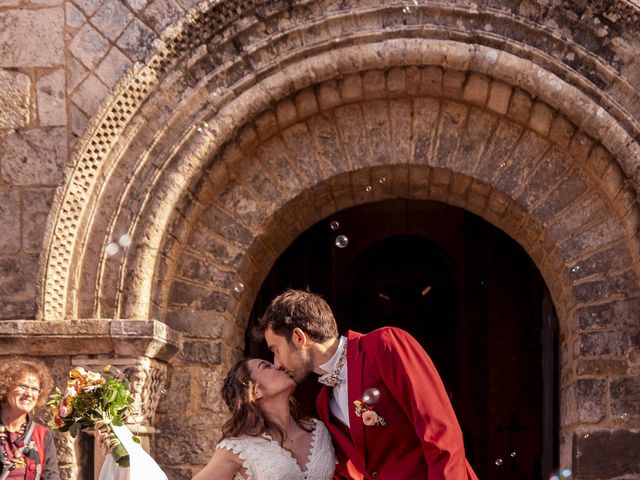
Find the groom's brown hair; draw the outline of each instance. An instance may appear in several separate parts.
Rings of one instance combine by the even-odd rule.
[[[262,338],[266,329],[271,328],[273,332],[284,337],[290,342],[294,328],[299,328],[309,335],[310,339],[316,342],[321,342],[338,337],[337,325],[333,314],[327,302],[318,295],[307,291],[289,289],[276,297],[259,320],[254,332],[257,338]]]

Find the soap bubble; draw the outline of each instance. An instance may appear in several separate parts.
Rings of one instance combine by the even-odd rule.
[[[338,248],[344,248],[348,245],[349,241],[348,237],[345,235],[340,235],[336,237],[335,244]]]
[[[108,244],[105,250],[106,250],[106,255],[110,257],[116,255],[119,251],[120,248],[118,244],[114,242],[113,242],[109,244]]]
[[[495,465],[498,466],[504,465],[503,464],[503,460],[500,458],[499,458],[495,460]]]
[[[372,387],[373,388],[369,388],[364,391],[362,397],[362,401],[367,404],[372,405],[378,402],[380,398],[380,391],[378,388]]]
[[[330,222],[330,226],[331,230],[338,230],[340,225],[339,226],[339,222],[334,220]]]
[[[245,287],[243,283],[241,282],[236,282],[234,285],[233,290],[237,293],[241,293],[244,291]]]
[[[132,240],[131,236],[127,234],[123,234],[118,240],[119,245],[123,247],[127,247],[131,244]]]

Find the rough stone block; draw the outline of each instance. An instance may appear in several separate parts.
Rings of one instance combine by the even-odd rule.
[[[629,377],[611,381],[610,389],[611,401],[611,413],[615,421],[627,422],[634,417],[640,417],[640,377]]]
[[[600,280],[600,279],[580,284],[573,287],[573,291],[576,299],[579,303],[585,303],[609,298],[610,296],[625,295],[629,295],[636,292],[638,288],[638,278],[634,271],[628,271],[621,274],[608,276],[607,278]]]
[[[206,464],[210,458],[220,434],[219,426],[222,418],[199,415],[185,415],[186,405],[180,415],[166,416],[158,421],[157,427],[159,432],[156,436],[156,458],[162,458],[174,465],[178,464]],[[189,441],[177,442],[176,438],[190,439]]]
[[[640,474],[640,431],[620,430],[609,430],[605,431],[593,431],[588,434],[575,434],[573,442],[573,461],[575,477],[584,480],[591,480],[621,478],[639,478]]]
[[[0,70],[0,128],[15,128],[22,127],[28,124],[30,119],[30,105],[31,93],[30,95],[31,82],[30,78],[22,73]]]
[[[80,8],[87,16],[92,16],[96,12],[103,0],[75,0],[75,2]],[[109,1],[119,1],[117,0],[106,0]]]
[[[40,78],[37,83],[38,116],[41,126],[62,126],[67,124],[65,94],[65,73],[62,68]]]
[[[322,83],[318,88],[318,102],[320,110],[329,110],[334,108],[340,105],[341,101],[340,94],[338,89],[337,82],[332,80],[327,82]]]
[[[533,103],[532,98],[525,92],[519,89],[516,89],[511,98],[508,113],[510,117],[519,122],[526,125],[529,120],[530,111]]]
[[[609,376],[621,376],[627,374],[627,361],[620,359],[581,359],[583,358],[577,360],[576,369],[577,376],[600,376],[604,377]]]
[[[15,253],[20,250],[20,219],[19,214],[20,208],[19,192],[8,190],[10,191],[0,191],[0,225],[2,225],[0,232],[0,254]]]
[[[189,369],[181,368],[176,366],[172,369],[170,377],[166,383],[165,387],[166,393],[160,396],[160,398],[157,409],[157,413],[183,413],[185,405],[189,403],[191,384],[192,381]]]
[[[604,327],[607,328],[630,327],[637,326],[640,315],[640,299],[626,299],[612,302],[606,304],[583,307],[576,311],[575,316],[578,328],[582,330],[596,327],[600,328]]]
[[[127,70],[133,63],[116,47],[112,47],[108,54],[102,61],[96,71],[96,73],[100,79],[110,88],[114,87]]]
[[[18,68],[23,67],[50,67],[64,64],[64,44],[63,40],[64,12],[62,8],[45,8],[36,10],[10,10],[0,11],[0,67]]]
[[[507,113],[512,92],[512,87],[504,82],[494,80],[491,84],[489,95],[488,104],[487,103],[488,108],[502,115]]]
[[[83,13],[71,2],[67,1],[65,4],[65,9],[66,25],[74,29],[79,28],[85,23],[86,19]]]
[[[183,305],[198,309],[211,310],[221,312],[225,311],[229,300],[228,295],[221,292],[211,291],[199,286],[179,281],[174,281],[169,292],[169,303],[172,305]]]
[[[201,257],[197,257],[187,253],[182,253],[177,263],[177,275],[190,279],[202,284],[209,284],[224,289],[231,289],[235,275],[231,272],[222,270],[209,260],[205,260]]]
[[[554,115],[554,111],[547,105],[541,102],[535,102],[532,109],[529,124],[534,131],[544,136],[548,135]]]
[[[475,104],[483,106],[487,100],[487,97],[489,89],[489,84],[488,77],[484,75],[476,73],[471,73],[464,89],[463,96],[464,99]]]
[[[36,310],[35,287],[34,279],[37,273],[38,261],[37,257],[16,257],[6,257],[0,258],[0,318],[7,319],[33,318]]]
[[[632,257],[627,244],[621,242],[608,249],[600,251],[572,265],[569,271],[569,276],[572,280],[576,280],[603,272],[608,271],[617,271],[633,263]],[[612,324],[616,324],[616,319],[611,319]]]
[[[104,99],[108,93],[108,89],[95,75],[91,74],[72,95],[73,102],[89,117],[97,111],[98,107]]]
[[[66,128],[61,127],[13,132],[5,137],[4,153],[1,159],[1,175],[4,180],[17,185],[59,185],[63,178],[63,168],[67,158],[67,149]]]
[[[22,192],[23,211],[22,212],[22,227],[23,237],[22,241],[24,251],[28,253],[38,253],[41,251],[43,238],[47,220],[51,207],[55,190],[53,189],[39,189],[37,190],[28,190]]]
[[[457,99],[461,97],[467,74],[463,71],[445,69],[442,80],[442,94],[453,99]]]
[[[595,357],[604,355],[621,356],[626,353],[630,345],[630,337],[628,331],[599,331],[597,332],[581,333],[578,337],[577,342],[578,344],[575,350],[578,356],[591,357]]]
[[[134,17],[131,13],[120,1],[114,0],[109,0],[104,2],[92,18],[91,21],[101,34],[111,41],[115,41]]]
[[[175,23],[182,16],[183,10],[179,5],[171,0],[155,0],[147,6],[144,12],[145,18],[149,20],[149,25],[159,34],[168,26]]]
[[[184,342],[183,349],[181,353],[181,363],[186,364],[217,365],[221,363],[221,344],[206,340],[188,340]]]
[[[218,413],[225,413],[227,410],[224,400],[221,394],[221,390],[224,379],[226,375],[226,367],[220,366],[207,371],[204,375],[202,382],[200,401],[200,408],[204,410],[209,410]]]
[[[92,69],[97,65],[100,60],[107,52],[109,48],[109,42],[94,28],[89,24],[85,24],[75,36],[71,42],[69,48],[73,55],[81,61],[87,68]]]
[[[155,33],[137,19],[134,19],[128,26],[120,38],[118,39],[117,44],[130,59],[134,61],[140,61],[144,60],[145,56],[149,51],[153,41],[157,38]]]
[[[579,422],[592,423],[596,423],[603,419],[605,415],[605,381],[594,379],[582,379],[577,381],[574,387],[575,391],[575,400],[577,411],[577,419]]]
[[[362,99],[363,94],[362,77],[358,74],[352,74],[350,75],[346,75],[339,83],[339,88],[343,102],[348,103],[358,101]]]

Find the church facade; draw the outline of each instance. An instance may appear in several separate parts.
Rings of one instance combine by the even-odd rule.
[[[489,0],[477,2],[350,0],[261,1],[121,0],[1,0],[0,5],[0,261],[0,356],[19,354],[45,358],[60,382],[71,366],[115,365],[143,372],[141,434],[171,479],[188,479],[208,461],[227,413],[218,392],[225,371],[245,350],[245,333],[257,293],[277,259],[298,236],[317,222],[345,209],[387,199],[433,200],[469,211],[507,234],[525,250],[545,281],[558,318],[558,463],[578,479],[640,478],[640,206],[640,5],[634,0],[583,2]],[[90,478],[88,444],[75,449],[62,435],[57,440],[65,479]]]

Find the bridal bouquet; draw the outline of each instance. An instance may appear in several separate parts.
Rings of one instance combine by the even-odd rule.
[[[64,394],[57,387],[46,404],[50,407],[53,418],[48,426],[63,432],[69,432],[74,439],[79,431],[96,428],[108,434],[109,447],[113,447],[110,453],[118,467],[128,467],[130,459],[127,451],[113,431],[112,426],[122,426],[130,406],[135,401],[128,389],[128,382],[120,379],[110,373],[110,366],[106,366],[101,373],[86,370],[81,367],[73,368],[69,373],[69,377]],[[134,442],[141,443],[137,437],[133,437]]]

